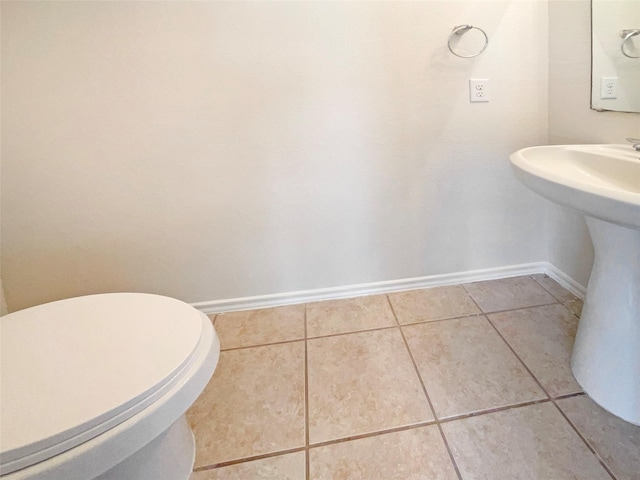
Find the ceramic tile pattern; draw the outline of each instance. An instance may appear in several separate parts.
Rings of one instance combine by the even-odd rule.
[[[569,360],[581,302],[547,276],[535,275],[446,287],[217,315],[214,322],[224,350],[212,380],[187,414],[196,438],[196,465],[191,480],[238,479],[441,479],[640,480],[640,427],[628,424],[601,409],[583,393],[570,372]]]
[[[449,441],[456,462],[464,479],[561,479],[584,480],[610,480],[607,472],[554,405],[550,403],[531,405],[464,419],[442,425],[444,432]]]
[[[294,340],[304,339],[305,305],[293,305],[274,308],[226,313],[217,316],[215,320],[215,328],[221,340],[221,350]]]
[[[196,445],[196,467],[300,447],[305,445],[304,368],[304,342],[294,342],[221,352],[220,358],[214,375],[203,393],[189,411],[187,417],[198,441]]]
[[[586,396],[562,399],[558,401],[559,406],[606,463],[619,480],[637,480],[640,476],[640,427],[628,423],[607,412]]]
[[[386,295],[377,295],[341,300],[336,300],[311,303],[307,305],[307,333],[309,337],[329,335],[392,326],[396,323]]]
[[[305,451],[299,451],[293,453],[246,462],[241,463],[219,468],[195,472],[191,475],[190,480],[263,480],[273,479],[286,480],[298,480],[305,477]]]
[[[570,358],[578,324],[578,320],[563,304],[551,305],[491,314],[488,317],[515,352],[540,382],[547,392],[553,396],[581,392],[581,388],[574,378],[570,368]]]
[[[481,316],[433,323],[419,324],[403,327],[408,343],[433,404],[436,414],[439,419],[546,398],[545,394],[522,364],[500,337],[485,317]]]
[[[308,341],[309,438],[312,444],[432,420],[433,416],[406,348],[400,332],[396,328],[313,339]]]
[[[437,426],[432,425],[417,428],[313,448],[309,451],[312,478],[331,480],[366,480],[374,478],[406,480],[427,478],[435,480],[457,480],[456,474]]]
[[[563,303],[569,302],[578,299],[573,294],[565,289],[552,279],[544,274],[538,274],[530,276],[546,290],[550,293],[559,301]]]
[[[477,306],[461,286],[447,286],[441,287],[394,293],[388,295],[400,323],[404,324],[470,315],[480,313]]]
[[[478,305],[484,313],[555,303],[558,301],[538,283],[530,277],[515,277],[504,279],[471,283],[463,285],[465,289]]]

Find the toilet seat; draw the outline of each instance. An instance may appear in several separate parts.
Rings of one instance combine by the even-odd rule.
[[[217,364],[220,344],[208,318],[187,304],[171,298],[146,294],[120,293],[80,297],[31,308],[2,317],[0,356],[2,365],[0,455],[2,476],[15,472],[21,478],[38,478],[52,467],[65,474],[59,478],[75,478],[74,464],[83,472],[76,478],[94,478],[131,455],[131,447],[137,444],[139,449],[182,416],[203,389]],[[91,462],[82,458],[93,451]],[[109,454],[100,453],[105,444]]]

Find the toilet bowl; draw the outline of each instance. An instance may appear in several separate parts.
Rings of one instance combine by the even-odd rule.
[[[219,340],[209,319],[188,304],[163,296],[132,293],[114,293],[73,298],[26,309],[1,317],[0,374],[0,474],[3,480],[33,479],[96,480],[187,480],[193,467],[195,444],[184,414],[205,387],[217,365],[220,349]]]

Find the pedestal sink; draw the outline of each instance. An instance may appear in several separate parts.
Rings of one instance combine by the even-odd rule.
[[[577,380],[590,397],[608,411],[633,424],[640,425],[640,153],[625,145],[573,145],[569,146],[545,146],[525,148],[511,154],[510,159],[516,177],[531,190],[554,202],[576,209],[584,213],[594,246],[595,258],[572,355],[572,370]]]

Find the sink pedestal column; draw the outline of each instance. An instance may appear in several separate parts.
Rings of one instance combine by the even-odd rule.
[[[586,216],[587,224],[594,244],[595,258],[582,315],[579,324],[572,357],[572,368],[574,375],[587,394],[597,403],[610,412],[629,422],[640,425],[640,231]]]

